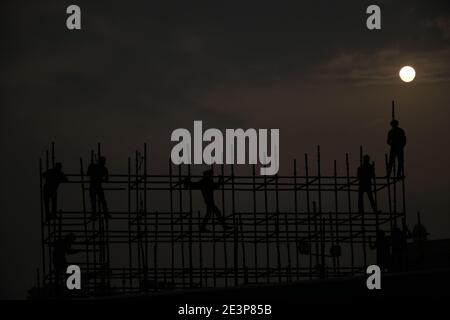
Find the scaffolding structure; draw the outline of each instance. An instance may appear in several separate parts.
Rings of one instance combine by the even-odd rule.
[[[127,171],[122,173],[110,173],[108,181],[103,184],[107,200],[110,204],[109,216],[101,212],[96,219],[91,219],[91,206],[89,202],[89,178],[86,172],[86,162],[80,158],[78,173],[67,174],[68,179],[60,195],[57,219],[46,221],[43,200],[43,173],[55,164],[55,149],[52,143],[51,151],[46,153],[46,159],[40,161],[42,261],[43,286],[56,286],[60,278],[54,267],[53,255],[56,242],[68,234],[76,235],[74,248],[82,252],[67,257],[69,264],[77,264],[82,269],[82,288],[85,295],[128,294],[152,291],[208,287],[221,287],[257,283],[278,283],[309,279],[347,276],[365,274],[366,266],[375,262],[371,247],[378,230],[382,229],[388,234],[399,224],[406,226],[405,179],[389,178],[384,172],[373,179],[373,194],[382,212],[358,212],[358,178],[352,174],[348,153],[339,173],[337,160],[333,162],[331,175],[323,175],[319,145],[312,166],[310,157],[306,153],[301,165],[294,159],[291,175],[257,176],[255,166],[249,166],[247,175],[235,174],[235,165],[214,165],[214,181],[223,176],[223,183],[215,192],[217,204],[231,229],[225,230],[213,216],[210,231],[200,231],[199,226],[205,214],[205,208],[199,191],[185,187],[186,178],[197,180],[202,176],[191,174],[191,165],[175,166],[169,161],[167,174],[149,174],[147,145],[128,158]],[[75,210],[64,204],[66,185],[81,192],[79,208]],[[99,143],[96,151],[91,151],[90,164],[103,154]],[[386,155],[384,167],[387,171],[388,160]],[[359,158],[361,162],[363,151],[361,146]],[[111,203],[121,203],[115,208]]]

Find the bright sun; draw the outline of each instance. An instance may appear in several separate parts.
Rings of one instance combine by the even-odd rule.
[[[410,82],[414,80],[416,73],[414,69],[410,66],[406,66],[402,67],[399,73],[400,78],[405,82]]]

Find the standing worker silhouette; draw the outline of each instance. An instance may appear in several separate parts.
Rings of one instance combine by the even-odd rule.
[[[197,182],[191,182],[189,177],[185,179],[184,184],[186,188],[197,189],[201,191],[204,201],[206,205],[206,214],[200,226],[200,231],[209,231],[206,226],[213,213],[216,214],[224,229],[232,229],[227,224],[219,209],[216,205],[214,201],[214,190],[220,187],[223,183],[223,177],[220,177],[217,183],[214,182],[213,177],[213,170],[207,170],[203,172],[203,178]]]
[[[45,181],[43,189],[44,203],[46,218],[47,221],[51,219],[56,218],[57,206],[57,191],[59,184],[63,182],[67,182],[68,180],[66,176],[62,171],[62,163],[56,163],[52,169],[48,169],[47,171],[43,173],[43,177]],[[51,212],[50,209],[50,202],[51,204]]]
[[[370,163],[370,159],[369,155],[364,155],[363,162],[357,171],[357,175],[359,182],[359,188],[358,207],[360,213],[364,213],[364,194],[367,193],[373,212],[379,212],[373,197],[372,188],[372,182],[375,178],[374,165]]]
[[[88,169],[87,174],[90,178],[89,192],[92,210],[92,214],[91,219],[95,219],[97,215],[97,199],[99,200],[102,210],[106,217],[110,217],[108,210],[103,187],[102,183],[108,181],[109,177],[108,169],[105,167],[106,161],[106,157],[99,157],[98,163],[91,163]]]
[[[387,143],[390,147],[389,164],[388,162],[387,176],[390,177],[392,169],[395,163],[396,158],[397,160],[397,178],[399,179],[404,176],[404,148],[406,144],[406,137],[405,133],[403,129],[399,127],[399,122],[394,119],[391,122],[392,129],[388,132]]]

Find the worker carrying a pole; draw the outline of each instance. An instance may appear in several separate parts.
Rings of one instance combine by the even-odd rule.
[[[57,206],[57,191],[60,183],[69,181],[66,176],[62,170],[62,164],[58,162],[59,163],[55,163],[54,168],[49,169],[43,173],[43,177],[45,181],[43,189],[44,202],[44,206],[46,215],[46,221],[56,218]],[[51,208],[49,207],[51,202]]]
[[[364,213],[364,194],[367,193],[372,209],[376,213],[381,212],[377,208],[373,195],[372,188],[372,183],[375,177],[375,172],[373,163],[370,163],[370,159],[369,155],[364,155],[363,162],[357,171],[357,175],[359,182],[359,187],[358,208],[360,213]]]
[[[214,213],[221,223],[225,230],[231,229],[231,227],[227,225],[225,219],[222,215],[219,209],[216,205],[214,199],[214,190],[218,188],[223,185],[223,177],[220,177],[218,182],[214,182],[213,177],[213,170],[207,170],[203,172],[203,178],[196,182],[191,182],[189,176],[184,180],[184,184],[185,188],[196,189],[201,191],[206,207],[206,214],[200,226],[200,231],[209,231],[206,227],[206,225]]]

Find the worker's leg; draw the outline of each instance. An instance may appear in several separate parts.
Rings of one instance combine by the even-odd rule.
[[[49,192],[47,188],[44,188],[43,196],[44,200],[44,206],[46,217],[47,220],[49,218],[50,210],[50,196]]]
[[[364,190],[360,189],[358,195],[358,207],[359,213],[364,213]]]
[[[108,213],[108,209],[107,205],[103,188],[101,188],[98,190],[98,194],[100,205],[101,203],[103,213],[107,214]]]
[[[368,189],[367,192],[368,197],[373,211],[374,213],[378,211],[377,206],[374,199],[372,190],[370,189]]]
[[[56,216],[58,210],[57,207],[57,191],[53,191],[55,192],[52,192],[50,196],[52,205],[52,216]]]
[[[92,213],[93,215],[96,214],[96,202],[97,200],[96,191],[95,189],[91,187],[89,190],[90,199],[91,203]]]
[[[400,178],[404,176],[404,153],[403,148],[399,150],[398,149],[397,156],[398,162],[398,166],[397,177]]]
[[[395,163],[396,153],[394,149],[392,147],[390,150],[388,165],[387,171],[387,175],[388,177],[390,176]]]
[[[210,205],[207,205],[206,207],[206,211],[207,211],[204,217],[200,226],[200,230],[204,230],[206,229],[206,225],[210,219],[213,212]]]
[[[227,228],[226,220],[225,219],[222,215],[220,210],[219,209],[216,205],[213,205],[212,208],[213,211],[222,225],[223,225],[224,228]]]

